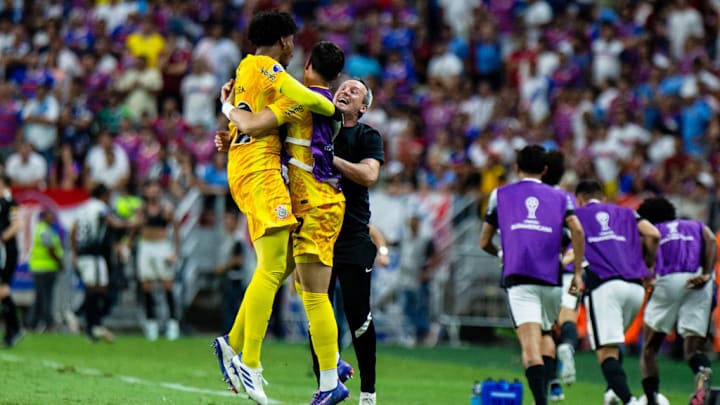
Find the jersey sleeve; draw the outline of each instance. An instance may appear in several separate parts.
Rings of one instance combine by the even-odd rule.
[[[362,160],[370,158],[378,160],[380,164],[384,164],[384,150],[382,138],[379,132],[375,129],[369,126],[365,125],[362,135],[362,142],[360,154],[360,160]]]
[[[282,65],[273,60],[268,59],[260,62],[259,69],[260,77],[265,79],[265,86],[274,88],[277,91],[298,103],[310,109],[312,112],[327,116],[333,116],[335,111],[333,103],[325,97],[309,89],[286,72]]]
[[[488,202],[487,209],[485,217],[485,221],[491,225],[498,227],[497,202],[497,189],[494,189],[491,193]]]
[[[306,110],[302,105],[288,97],[282,96],[269,106],[268,107],[274,114],[279,126],[288,123],[297,123],[301,121],[305,118]]]
[[[573,200],[570,196],[571,195],[566,195],[566,204],[564,217],[567,217],[575,214],[575,206]]]

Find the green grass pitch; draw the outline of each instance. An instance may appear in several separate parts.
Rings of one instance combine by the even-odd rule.
[[[28,335],[12,350],[0,350],[0,404],[252,404],[249,400],[233,395],[226,390],[210,347],[212,337],[192,337],[173,342],[162,341],[148,342],[138,336],[119,336],[114,344],[92,343],[80,336],[50,335]],[[397,405],[469,405],[472,382],[490,377],[520,380],[526,386],[521,366],[519,347],[513,342],[505,345],[406,349],[392,346],[379,346],[378,351],[378,400],[380,404]],[[306,344],[267,342],[263,349],[264,376],[271,383],[265,387],[272,404],[309,404],[315,386]],[[562,405],[602,404],[602,396],[605,386],[601,373],[592,353],[582,353],[577,356],[578,383],[565,389],[566,398]],[[661,357],[661,387],[672,404],[686,404],[692,384],[692,377],[687,365]],[[641,395],[638,357],[627,357],[624,363],[634,395]],[[358,375],[347,384],[351,391],[351,399],[344,403],[357,403],[359,392]],[[352,350],[345,350],[344,358],[357,365]],[[524,404],[533,404],[526,387]]]

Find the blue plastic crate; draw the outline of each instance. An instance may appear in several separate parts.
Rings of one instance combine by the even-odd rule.
[[[503,380],[496,381],[489,379],[482,382],[480,389],[480,405],[522,405],[523,385],[517,380],[510,382]],[[472,405],[477,405],[477,402],[473,402]],[[474,392],[473,399],[477,397]]]

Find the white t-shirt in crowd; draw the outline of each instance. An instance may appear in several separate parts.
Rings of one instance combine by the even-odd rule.
[[[113,153],[115,158],[113,163],[109,164],[104,152],[101,147],[97,146],[92,147],[87,155],[85,163],[89,171],[90,180],[96,183],[101,183],[111,189],[117,186],[121,180],[128,177],[130,172],[129,160],[124,150],[119,145],[113,145]]]
[[[6,165],[6,173],[15,184],[19,185],[25,185],[29,186],[38,181],[41,181],[45,179],[48,173],[47,163],[41,155],[33,151],[30,154],[27,161],[23,162],[22,159],[18,153],[14,153],[7,158]]]

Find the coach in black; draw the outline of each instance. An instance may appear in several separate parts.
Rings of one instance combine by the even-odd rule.
[[[10,193],[10,180],[4,176],[0,176],[0,240],[2,248],[0,248],[0,302],[3,316],[6,327],[6,332],[2,342],[5,347],[13,347],[22,336],[22,330],[19,321],[16,307],[10,294],[10,286],[18,261],[18,250],[16,236],[21,226],[17,211],[17,204]]]
[[[360,404],[367,405],[375,404],[376,360],[376,336],[370,308],[371,280],[371,273],[377,250],[370,237],[369,227],[370,213],[368,188],[378,180],[380,166],[384,161],[383,143],[380,133],[372,127],[357,121],[372,104],[372,93],[370,88],[361,80],[347,80],[341,84],[334,96],[334,103],[337,109],[343,113],[344,122],[334,142],[335,150],[334,166],[343,175],[341,185],[346,198],[346,208],[341,232],[335,245],[333,273],[329,290],[330,298],[332,302],[335,280],[339,280],[343,298],[344,308],[357,358],[361,381]],[[314,357],[314,367],[317,376],[317,361]]]

